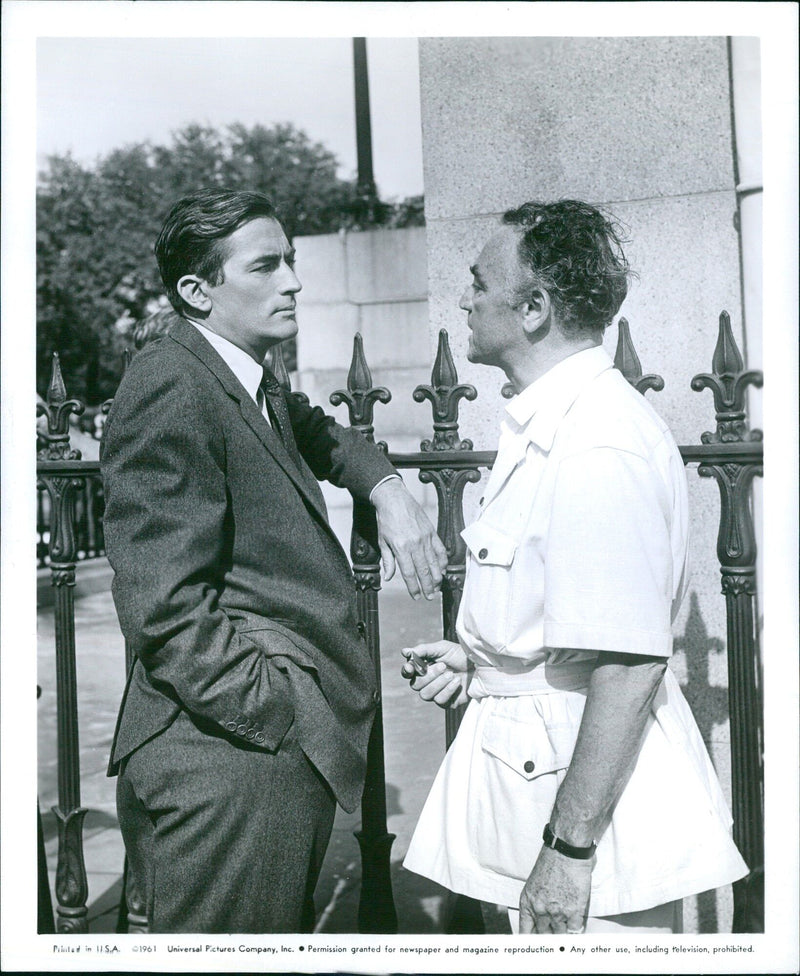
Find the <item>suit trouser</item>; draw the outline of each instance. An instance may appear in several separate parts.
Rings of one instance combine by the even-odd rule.
[[[138,889],[144,892],[151,932],[254,933],[311,931],[314,923],[313,893],[331,833],[335,809],[334,795],[299,747],[292,727],[275,754],[230,740],[222,732],[181,712],[170,726],[131,754],[122,766],[117,786],[117,807],[131,874]]]

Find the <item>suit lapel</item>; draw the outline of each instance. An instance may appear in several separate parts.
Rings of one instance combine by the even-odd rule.
[[[323,496],[316,480],[311,484],[309,479],[305,478],[286,450],[280,438],[263,416],[255,403],[223,359],[193,325],[181,319],[170,330],[168,337],[179,343],[195,355],[217,379],[230,397],[237,402],[243,421],[247,424],[302,494],[310,502],[327,525],[327,513]]]

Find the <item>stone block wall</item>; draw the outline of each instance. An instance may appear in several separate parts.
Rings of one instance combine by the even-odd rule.
[[[431,409],[412,400],[413,388],[429,381],[436,350],[429,337],[427,248],[425,227],[298,237],[293,241],[297,252],[297,272],[304,287],[298,296],[297,374],[293,378],[293,388],[303,392],[343,424],[349,424],[346,406],[332,407],[328,399],[332,391],[345,388],[356,332],[361,333],[374,385],[387,387],[393,395],[390,403],[374,405],[375,440],[386,440],[392,451],[417,451],[421,439],[432,436]],[[323,488],[335,530],[347,549],[350,529],[350,496],[325,484]],[[426,507],[435,523],[435,491],[419,483],[415,472],[404,475],[407,486]]]

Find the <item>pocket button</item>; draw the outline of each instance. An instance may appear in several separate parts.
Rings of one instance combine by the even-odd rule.
[[[523,768],[526,773],[532,773],[535,769],[535,764],[532,760],[527,760],[524,764]]]
[[[483,548],[479,551],[478,555],[479,559],[484,560],[486,559],[488,555],[488,550],[485,548]]]

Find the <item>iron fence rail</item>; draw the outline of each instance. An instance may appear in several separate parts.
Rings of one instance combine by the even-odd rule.
[[[763,473],[762,432],[748,429],[745,412],[746,389],[763,384],[761,372],[745,370],[726,312],[722,312],[711,372],[699,374],[690,381],[694,391],[713,390],[716,415],[716,430],[701,434],[700,443],[679,447],[685,463],[697,463],[699,475],[717,480],[721,498],[717,553],[726,603],[734,838],[752,871],[734,886],[733,932],[763,932],[763,713],[760,646],[755,621],[756,582],[755,575],[756,543],[751,507],[752,480]],[[56,354],[47,402],[36,411],[46,417],[48,430],[40,432],[37,471],[38,492],[37,552],[50,569],[55,595],[57,702],[58,802],[53,809],[59,829],[55,891],[57,932],[87,932],[87,886],[83,847],[83,820],[87,810],[81,806],[74,598],[76,562],[103,553],[101,488],[98,461],[83,461],[69,443],[69,418],[85,409],[79,401],[67,397]],[[416,387],[414,401],[430,401],[433,417],[433,437],[422,441],[418,452],[395,453],[379,442],[397,469],[418,470],[420,480],[434,486],[438,505],[438,531],[449,553],[442,587],[442,634],[452,640],[464,583],[466,555],[463,539],[463,492],[495,461],[495,451],[473,451],[472,442],[459,436],[459,401],[478,396],[473,385],[459,383],[445,330],[441,331],[430,384]],[[390,876],[392,834],[388,834],[382,712],[379,706],[369,745],[367,780],[362,803],[362,827],[356,834],[362,854],[362,877],[358,919],[360,932],[397,932],[397,921]],[[350,553],[358,589],[358,612],[380,686],[379,603],[380,573],[375,514],[369,505],[354,503]],[[391,400],[390,390],[373,386],[360,335],[356,336],[346,389],[333,392],[331,403],[347,405],[351,424],[372,442],[374,404]],[[664,389],[661,376],[643,373],[625,319],[621,319],[615,364],[639,392]],[[126,889],[120,913],[122,929],[143,931],[140,894]],[[446,737],[448,745],[457,730],[460,713],[447,712]],[[290,380],[279,354],[272,366],[287,391]]]

